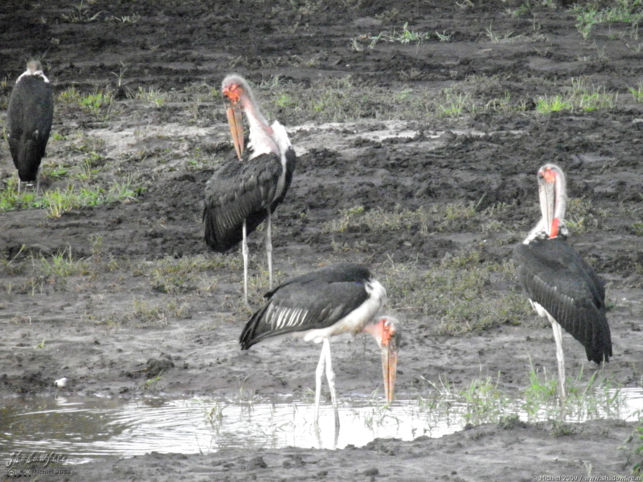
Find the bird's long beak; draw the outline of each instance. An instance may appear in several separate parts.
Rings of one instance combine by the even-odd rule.
[[[227,108],[226,112],[234,147],[240,161],[244,151],[244,135],[241,111],[237,105],[233,104]]]
[[[396,376],[398,355],[397,350],[397,341],[394,335],[387,344],[382,346],[382,368],[386,399],[388,404],[392,403],[394,396],[394,391]]]
[[[539,180],[539,194],[541,211],[546,230],[550,237],[555,237],[557,234],[557,226],[554,226],[555,196],[555,182],[542,176]]]

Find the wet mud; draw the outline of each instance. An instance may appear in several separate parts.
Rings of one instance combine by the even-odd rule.
[[[530,366],[555,373],[555,350],[550,326],[525,309],[522,320],[507,316],[487,329],[448,334],[431,305],[401,306],[394,297],[402,288],[385,284],[403,267],[409,280],[426,280],[424,274],[444,261],[476,249],[478,263],[503,263],[538,218],[535,170],[548,161],[566,169],[570,197],[582,200],[570,241],[606,281],[614,356],[600,372],[615,387],[641,387],[643,362],[642,144],[643,106],[629,92],[643,76],[643,66],[624,25],[597,26],[587,40],[575,28],[575,15],[562,6],[534,7],[528,15],[512,15],[519,2],[350,2],[234,2],[214,7],[207,2],[146,2],[110,1],[25,3],[6,0],[0,8],[0,97],[5,101],[28,56],[40,56],[57,95],[74,86],[82,94],[105,90],[114,94],[110,110],[97,115],[57,101],[51,142],[44,163],[76,165],[90,152],[100,153],[99,176],[106,185],[127,179],[141,188],[131,200],[74,209],[54,219],[43,208],[0,212],[0,327],[0,396],[5,399],[66,394],[137,399],[145,397],[174,398],[203,395],[224,399],[310,399],[319,347],[288,338],[273,340],[241,353],[237,339],[251,312],[241,304],[241,256],[236,250],[224,255],[210,253],[203,240],[202,193],[213,166],[232,153],[221,100],[212,94],[226,73],[237,70],[257,86],[258,98],[268,98],[276,77],[281,90],[310,88],[349,77],[360,113],[338,123],[287,104],[273,103],[270,114],[287,127],[299,159],[292,186],[273,223],[273,256],[278,281],[331,262],[368,263],[389,291],[389,309],[402,320],[404,331],[396,393],[404,401],[431,395],[442,379],[461,391],[477,378],[491,377],[504,392],[518,396],[528,383]],[[177,480],[298,480],[312,478],[335,480],[439,480],[532,480],[539,475],[631,473],[635,443],[627,441],[637,424],[613,420],[582,422],[563,434],[554,423],[482,425],[436,439],[376,440],[363,447],[338,450],[228,448],[208,455],[151,454],[129,458],[105,457],[73,468],[77,480]],[[332,343],[339,399],[382,392],[378,354],[370,339],[344,337]],[[402,93],[407,89],[437,94],[452,87],[482,106],[510,96],[512,109],[483,108],[457,115],[396,116],[367,99],[374,92]],[[536,112],[536,99],[565,90],[576,77],[618,94],[615,106],[588,111]],[[458,202],[484,216],[379,228],[366,221],[366,213],[442,211]],[[267,287],[262,231],[251,235],[251,305],[257,308]],[[380,42],[369,49],[370,37],[408,23],[415,32],[450,32],[450,41],[442,42],[434,35],[420,43]],[[564,341],[568,372],[587,384],[596,370],[579,344],[566,334]],[[515,276],[500,273],[482,288],[481,299],[520,293]],[[61,253],[77,261],[70,275],[33,266]],[[0,146],[0,176],[5,182],[15,174],[6,142]],[[163,103],[144,102],[139,92],[168,94]],[[42,178],[45,191],[63,185],[51,174]],[[63,389],[53,385],[61,376],[69,380]]]

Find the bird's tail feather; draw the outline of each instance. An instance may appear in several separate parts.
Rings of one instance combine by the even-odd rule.
[[[265,337],[257,336],[257,329],[262,320],[263,316],[269,305],[268,304],[256,312],[255,312],[245,326],[240,336],[239,340],[242,350],[246,350]]]
[[[41,157],[40,152],[34,140],[28,138],[23,141],[22,152],[21,150],[18,165],[19,177],[21,181],[26,182],[35,181],[41,161]]]
[[[218,235],[216,220],[216,212],[212,209],[205,206],[203,213],[203,219],[205,227],[205,240],[208,246],[213,250],[217,252],[226,252],[236,244],[228,239],[221,239],[221,235]]]

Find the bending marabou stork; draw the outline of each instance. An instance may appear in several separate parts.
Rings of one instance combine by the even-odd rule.
[[[222,93],[228,105],[227,116],[238,160],[221,164],[205,186],[205,205],[203,217],[205,225],[205,241],[216,252],[225,252],[241,241],[244,266],[244,296],[247,305],[248,263],[247,236],[266,218],[266,247],[270,289],[272,289],[272,265],[271,214],[283,200],[290,185],[295,167],[296,157],[285,129],[277,120],[270,126],[261,113],[247,82],[240,75],[232,74],[225,77],[222,83]],[[241,111],[245,114],[249,127],[248,151],[244,147],[244,136]]]
[[[565,398],[565,370],[561,326],[585,347],[587,358],[599,364],[603,361],[607,362],[612,354],[611,336],[605,312],[605,294],[603,284],[592,269],[566,241],[567,231],[564,222],[566,203],[566,179],[561,167],[551,164],[546,164],[538,170],[538,184],[542,218],[532,230],[524,241],[514,249],[514,258],[518,266],[519,278],[532,306],[539,316],[547,318],[552,325],[555,340],[558,366],[560,397]]]
[[[375,279],[366,267],[354,264],[340,264],[323,268],[287,281],[265,295],[268,300],[267,304],[253,315],[244,328],[240,337],[241,349],[246,350],[263,339],[289,333],[302,336],[304,340],[323,344],[316,371],[315,420],[318,421],[321,392],[322,376],[325,371],[335,415],[336,425],[338,425],[337,403],[329,340],[331,336],[347,332],[357,333],[366,332],[373,336],[382,352],[382,366],[386,399],[389,404],[393,399],[397,362],[397,352],[399,337],[395,318],[377,315],[386,298],[385,288]]]
[[[9,132],[9,145],[14,164],[18,171],[19,178],[18,191],[20,192],[22,182],[31,182],[36,181],[36,193],[39,188],[38,170],[45,152],[51,128],[53,116],[53,108],[52,87],[42,70],[40,62],[36,60],[32,60],[27,63],[27,70],[19,76],[10,96],[7,115]]]

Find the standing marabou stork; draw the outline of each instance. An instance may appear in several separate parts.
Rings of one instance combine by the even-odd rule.
[[[53,116],[53,110],[52,87],[42,70],[40,62],[36,60],[30,60],[27,64],[27,70],[19,76],[10,96],[8,108],[9,145],[12,157],[19,176],[18,191],[20,192],[22,182],[31,182],[36,181],[36,193],[39,187],[38,172],[42,158],[45,154],[46,147],[50,133]]]
[[[284,127],[276,120],[270,126],[261,113],[247,82],[240,75],[232,74],[225,77],[222,83],[222,94],[228,103],[227,116],[238,160],[221,164],[205,186],[205,205],[203,217],[205,225],[205,241],[216,252],[225,252],[241,241],[244,266],[244,296],[247,305],[248,263],[247,237],[266,217],[266,247],[270,289],[272,289],[272,265],[271,214],[284,198],[291,182],[296,162],[296,156]],[[249,135],[248,150],[244,151],[244,138],[241,111],[243,111],[249,124]]]
[[[315,420],[318,421],[321,392],[322,376],[325,371],[335,415],[336,425],[338,425],[337,403],[329,340],[331,336],[347,332],[357,333],[362,331],[372,334],[382,352],[382,366],[386,399],[389,404],[393,399],[397,363],[398,333],[395,318],[377,315],[386,298],[386,290],[372,275],[366,267],[354,264],[340,264],[323,268],[287,281],[265,295],[268,300],[267,304],[253,315],[244,328],[240,337],[241,348],[245,350],[266,338],[291,333],[303,336],[304,340],[323,344],[316,371]]]
[[[564,222],[566,203],[566,179],[561,167],[551,164],[546,164],[538,170],[539,195],[542,218],[532,230],[524,241],[514,249],[514,259],[518,266],[519,278],[532,306],[539,316],[547,318],[552,325],[555,340],[558,365],[560,397],[565,398],[565,370],[561,326],[585,347],[587,358],[597,363],[607,362],[612,354],[611,336],[605,312],[604,286],[592,269],[566,241],[567,231]]]

